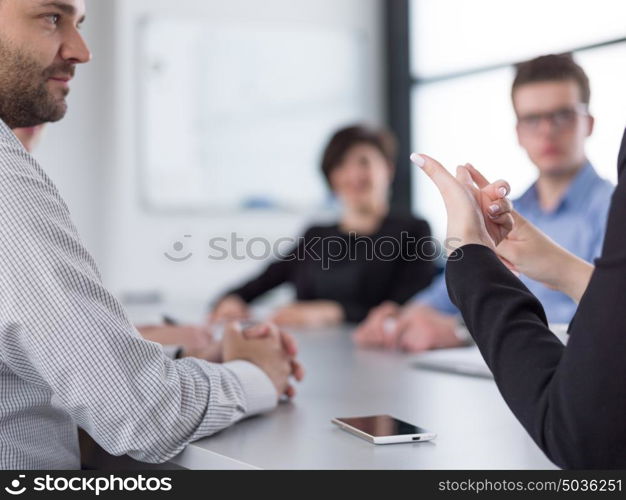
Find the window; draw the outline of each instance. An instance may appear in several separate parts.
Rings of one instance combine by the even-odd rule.
[[[492,0],[411,0],[410,33],[411,72],[413,77],[411,116],[413,149],[438,157],[448,168],[470,161],[492,179],[505,178],[513,185],[513,197],[521,194],[535,178],[537,172],[517,143],[515,135],[515,118],[510,101],[510,88],[514,74],[513,63],[543,54],[572,51],[589,76],[592,90],[591,112],[596,117],[596,128],[586,147],[589,158],[601,175],[611,180],[616,181],[616,161],[620,138],[626,123],[626,32],[623,21],[626,16],[626,4],[611,0],[585,1],[575,0],[527,1],[521,4]],[[430,182],[424,182],[423,175],[413,175],[413,206],[415,211],[430,221],[436,236],[440,238],[445,234],[445,210],[439,194]]]

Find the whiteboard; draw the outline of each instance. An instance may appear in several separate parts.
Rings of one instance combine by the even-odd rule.
[[[150,208],[172,211],[238,210],[254,207],[266,207],[290,210],[306,210],[323,206],[329,197],[319,170],[321,152],[331,133],[339,127],[362,119],[368,108],[366,88],[372,83],[365,81],[367,53],[371,48],[366,34],[353,29],[329,29],[325,27],[254,23],[216,25],[205,19],[177,18],[146,18],[138,25],[137,62],[137,145],[141,200]]]

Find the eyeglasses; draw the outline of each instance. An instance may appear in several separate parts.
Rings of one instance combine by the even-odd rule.
[[[569,130],[574,126],[579,115],[586,116],[588,113],[585,105],[582,104],[576,107],[564,108],[552,112],[532,114],[518,117],[518,126],[525,132],[536,132],[540,129],[541,123],[546,119],[557,132]]]

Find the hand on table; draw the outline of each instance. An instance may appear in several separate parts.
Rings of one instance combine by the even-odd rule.
[[[395,321],[400,313],[401,309],[399,305],[393,302],[387,301],[371,310],[365,320],[357,327],[352,336],[353,341],[360,347],[369,348],[391,348],[395,347],[395,337],[393,333]]]
[[[431,307],[421,304],[414,304],[404,308],[398,320],[394,334],[397,345],[402,350],[415,353],[435,349],[457,347],[463,345],[463,341],[458,338],[456,331],[458,324],[458,319],[454,316],[442,313]]]
[[[233,321],[249,319],[250,315],[249,308],[246,302],[237,295],[227,295],[218,302],[209,316],[209,323],[223,322],[228,321]]]
[[[456,317],[444,314],[428,306],[421,304],[411,304],[402,308],[392,303],[386,303],[371,311],[364,323],[358,327],[353,335],[353,339],[360,347],[371,348],[399,349],[411,352],[419,352],[431,349],[460,346],[464,343],[455,334],[458,322]]]
[[[270,323],[257,325],[245,330],[235,321],[227,325],[222,343],[222,355],[224,362],[235,360],[246,360],[256,365],[266,373],[273,383],[279,397],[285,395],[290,398],[295,396],[295,388],[290,382],[291,377],[298,381],[303,380],[304,372],[302,365],[296,360],[297,352],[296,342],[292,336]]]
[[[213,338],[210,327],[204,325],[148,325],[136,327],[145,339],[165,345],[174,345],[183,347],[183,356],[188,356],[197,357],[208,361],[217,362],[221,361],[221,346]]]

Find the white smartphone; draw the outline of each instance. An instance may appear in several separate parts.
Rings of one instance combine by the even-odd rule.
[[[387,444],[428,441],[435,438],[436,434],[414,425],[395,418],[389,415],[376,415],[372,416],[343,418],[333,418],[332,423],[347,431],[371,442],[375,444]]]

